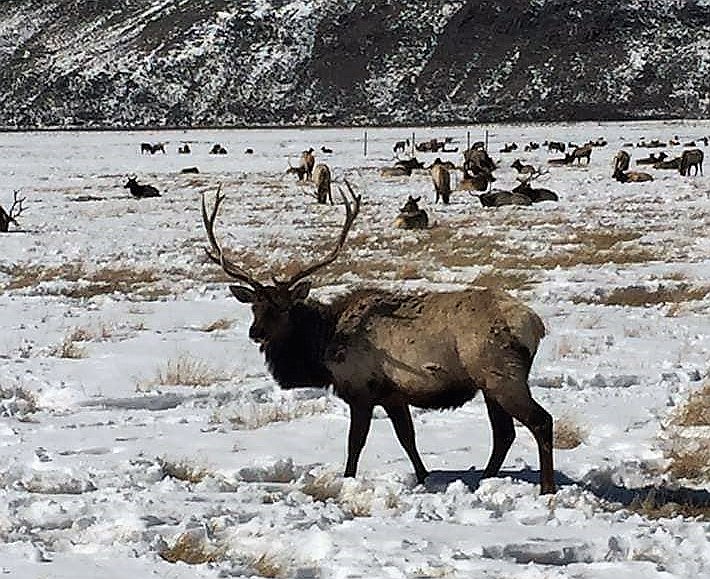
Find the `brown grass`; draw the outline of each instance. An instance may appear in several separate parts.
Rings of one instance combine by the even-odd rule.
[[[183,562],[192,565],[197,565],[218,562],[224,558],[224,553],[222,549],[212,548],[203,541],[190,533],[183,533],[178,537],[173,545],[162,550],[158,553],[163,559],[171,563]]]
[[[235,321],[225,318],[220,318],[202,327],[201,331],[209,333],[216,331],[221,331],[230,329],[233,325]]]
[[[700,390],[692,393],[684,404],[677,409],[671,421],[674,425],[683,427],[704,426],[710,426],[710,382],[706,382]]]
[[[0,386],[0,401],[3,401],[0,405],[0,417],[14,417],[23,420],[29,415],[38,411],[37,398],[35,394],[21,386],[14,386],[10,387]]]
[[[710,291],[710,286],[692,286],[682,283],[672,287],[660,286],[656,289],[651,289],[641,286],[630,286],[614,289],[599,296],[590,297],[582,296],[576,296],[572,299],[574,303],[591,303],[605,305],[639,307],[662,304],[674,304],[703,299]]]
[[[273,578],[277,578],[285,576],[286,570],[272,555],[264,553],[250,562],[249,567],[260,577]]]
[[[678,439],[673,443],[673,447],[666,452],[666,456],[670,461],[666,470],[676,478],[681,478],[695,480],[708,480],[710,476],[710,443],[707,439],[703,440],[685,440],[682,442]]]
[[[210,386],[224,377],[221,374],[215,371],[205,362],[187,355],[181,355],[176,358],[169,359],[164,368],[157,371],[154,381],[148,384],[143,384],[142,386],[158,385],[165,386],[181,386],[204,387]]]

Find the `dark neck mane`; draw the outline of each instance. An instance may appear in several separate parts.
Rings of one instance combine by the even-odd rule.
[[[332,377],[324,363],[326,349],[334,333],[337,316],[329,306],[312,301],[294,304],[290,317],[291,323],[283,334],[266,345],[264,349],[265,357],[270,373],[282,388],[313,387],[327,387],[332,383]]]

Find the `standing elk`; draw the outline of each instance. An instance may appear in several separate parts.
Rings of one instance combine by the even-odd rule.
[[[400,152],[405,152],[407,148],[411,147],[410,146],[410,142],[408,138],[403,141],[398,141],[394,144],[393,148],[393,152],[396,154]]]
[[[442,162],[438,163],[434,163],[431,168],[431,175],[436,194],[435,202],[438,202],[440,198],[444,204],[450,204],[451,186],[451,179],[449,171]]]
[[[331,172],[329,168],[326,164],[320,163],[315,166],[313,172],[313,181],[316,187],[316,196],[318,204],[325,204],[328,200],[332,206],[333,202],[331,192]]]
[[[564,142],[552,141],[547,143],[547,148],[548,152],[557,151],[564,154],[565,152],[566,146]]]
[[[184,143],[183,145],[178,148],[178,153],[181,154],[190,154],[191,150],[188,143]]]
[[[211,149],[210,148],[209,154],[220,155],[227,155],[227,150],[219,143],[215,143]]]
[[[621,172],[629,170],[630,162],[631,158],[628,152],[621,150],[614,156],[613,162],[614,172]]]
[[[315,163],[315,156],[313,155],[314,149],[310,147],[308,150],[304,150],[301,154],[301,166],[305,167],[306,171],[306,180],[312,180],[312,176],[313,170]]]
[[[406,203],[400,210],[400,212],[395,221],[395,228],[412,229],[426,229],[428,226],[428,215],[425,210],[419,208],[418,203],[422,197],[415,198],[410,195]]]
[[[263,285],[227,256],[217,241],[214,229],[217,213],[225,197],[219,189],[210,213],[202,196],[202,217],[209,242],[208,257],[234,279],[246,285],[231,285],[230,290],[238,301],[251,305],[253,318],[248,337],[259,344],[272,377],[284,389],[333,386],[335,394],[350,406],[347,461],[344,476],[355,477],[358,461],[368,435],[375,406],[382,406],[393,424],[396,435],[412,464],[419,484],[430,474],[417,451],[410,405],[428,409],[458,408],[482,390],[493,433],[493,447],[483,478],[497,475],[515,438],[514,418],[527,427],[536,439],[539,454],[541,494],[555,493],[553,462],[553,422],[551,416],[532,398],[527,378],[545,328],[539,316],[519,300],[500,290],[476,287],[445,293],[426,292],[410,295],[369,288],[348,293],[329,304],[307,298],[312,284],[307,278],[336,260],[360,209],[361,196],[356,196],[346,181],[351,200],[341,191],[347,213],[337,242],[329,255],[282,281],[272,277],[273,284]]]
[[[8,212],[0,204],[0,232],[4,233],[9,231],[9,226],[12,222],[16,227],[20,227],[17,221],[17,217],[26,209],[21,205],[27,198],[18,198],[19,191],[13,191],[13,202]]]
[[[589,165],[592,151],[592,146],[588,144],[580,147],[575,147],[570,154],[571,159],[570,164],[576,160],[580,166],[581,164],[581,160],[586,157],[586,163]]]
[[[698,149],[692,149],[682,152],[679,170],[681,176],[690,176],[690,168],[695,168],[694,175],[697,175],[699,170],[701,176],[703,174],[702,169],[702,165],[704,158],[704,154],[702,150]]]
[[[159,197],[160,195],[158,191],[154,186],[138,184],[136,176],[132,177],[129,177],[127,182],[125,183],[124,188],[128,188],[132,196],[136,198],[142,198]]]

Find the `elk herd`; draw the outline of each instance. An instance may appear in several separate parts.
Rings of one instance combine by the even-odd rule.
[[[201,214],[206,237],[208,258],[239,284],[228,288],[239,302],[250,305],[253,318],[248,337],[259,345],[274,381],[282,388],[331,388],[351,409],[344,476],[355,476],[376,406],[381,406],[393,424],[395,435],[411,462],[417,481],[423,483],[429,473],[417,450],[410,406],[427,409],[458,408],[482,391],[492,430],[494,444],[482,477],[497,475],[515,438],[514,420],[518,420],[535,437],[540,468],[540,492],[555,493],[552,447],[552,417],[532,397],[527,378],[545,328],[539,316],[519,300],[498,289],[474,287],[458,291],[407,294],[375,289],[352,290],[327,303],[309,297],[312,276],[338,259],[361,208],[362,196],[355,193],[348,180],[342,180],[345,190],[338,188],[346,216],[332,251],[284,280],[271,275],[271,282],[261,282],[220,246],[215,225],[225,196],[219,187],[211,205],[202,193]],[[561,141],[529,142],[522,150],[564,154],[538,167],[519,158],[505,163],[506,175],[516,183],[509,189],[492,188],[503,162],[492,158],[482,140],[467,147],[455,162],[437,157],[427,166],[414,153],[458,153],[452,138],[425,140],[423,148],[408,139],[394,143],[395,165],[379,169],[381,178],[408,179],[421,174],[431,179],[435,203],[450,204],[453,191],[469,191],[485,209],[509,205],[526,206],[560,199],[557,193],[536,183],[563,167],[588,167],[594,149],[609,145],[604,138],[578,145]],[[303,149],[295,166],[289,157],[283,178],[292,175],[311,190],[318,204],[333,204],[331,166],[316,159],[316,148]],[[638,159],[635,163],[659,170],[671,168],[685,176],[702,174],[703,151],[693,146],[672,160],[665,152]],[[428,213],[420,207],[422,196],[409,194],[393,223],[401,229],[426,229],[432,225]],[[612,178],[621,184],[653,181],[652,174],[631,170],[631,154],[622,148],[613,158]],[[9,211],[0,206],[0,232],[7,232],[24,210],[24,198],[16,191]],[[132,175],[124,185],[133,198],[161,197],[157,188]],[[141,143],[140,154],[166,153],[164,143]],[[499,152],[507,155],[518,150],[518,144],[508,142]],[[222,144],[214,144],[209,154],[227,155]],[[178,149],[180,155],[192,154],[187,142]],[[332,154],[332,149],[321,145],[319,154]],[[398,157],[409,148],[410,157]]]

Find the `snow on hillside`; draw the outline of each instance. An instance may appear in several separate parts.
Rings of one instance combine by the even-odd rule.
[[[590,166],[554,167],[539,182],[559,194],[561,202],[486,210],[466,192],[454,192],[451,206],[433,205],[433,187],[425,171],[403,179],[381,179],[378,168],[392,163],[392,144],[411,135],[411,129],[369,129],[367,157],[363,157],[362,130],[298,130],[27,133],[1,134],[0,205],[9,206],[15,188],[27,199],[20,230],[0,235],[0,318],[4,321],[0,352],[0,571],[14,578],[233,577],[461,577],[696,578],[710,574],[707,520],[689,514],[710,504],[707,480],[678,478],[669,471],[668,442],[681,433],[690,444],[708,445],[707,427],[678,432],[671,415],[709,379],[710,178],[652,169],[653,183],[621,185],[610,178],[612,157],[623,144],[678,136],[683,143],[710,134],[709,123],[649,123],[488,126],[491,152],[500,162],[497,187],[514,186],[513,159],[547,168],[547,151],[497,153],[504,143],[555,140],[582,142],[604,135],[610,146],[593,150]],[[264,276],[328,252],[344,217],[341,206],[321,206],[284,169],[306,147],[334,149],[317,157],[363,193],[363,206],[342,257],[315,280],[320,299],[363,285],[434,291],[487,281],[502,284],[541,314],[548,329],[530,374],[534,396],[556,419],[577,429],[580,445],[555,451],[557,495],[539,497],[537,451],[532,437],[521,427],[499,478],[479,482],[491,445],[488,420],[480,398],[450,412],[414,412],[419,447],[432,475],[419,487],[383,413],[378,412],[355,479],[343,480],[348,408],[330,393],[313,390],[281,392],[267,373],[257,346],[249,341],[250,310],[229,296],[228,280],[206,258],[198,198],[221,185],[228,196],[217,228],[222,241],[252,271]],[[421,195],[434,227],[422,233],[392,229],[396,212],[408,195]],[[123,187],[129,173],[160,188],[161,198],[134,200]],[[456,146],[465,147],[466,128],[417,129],[417,139],[452,137]],[[165,142],[167,154],[140,155],[142,141]],[[216,141],[230,152],[225,157],[207,154]],[[176,155],[183,141],[193,147],[191,156]],[[179,174],[186,166],[199,166],[200,174]],[[650,151],[628,147],[636,160]],[[666,502],[680,502],[678,515]]]

